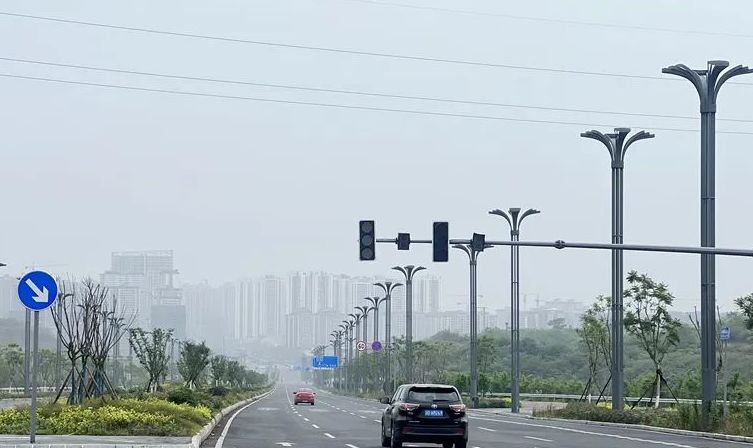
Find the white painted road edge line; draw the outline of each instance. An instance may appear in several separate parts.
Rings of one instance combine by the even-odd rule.
[[[236,416],[250,406],[256,403],[269,396],[277,390],[277,384],[271,391],[270,391],[244,406],[234,412],[228,420],[224,427],[222,432],[215,445],[215,448],[222,448],[223,446],[224,440]]]
[[[325,436],[329,438],[333,439],[336,437],[328,433],[324,433]]]

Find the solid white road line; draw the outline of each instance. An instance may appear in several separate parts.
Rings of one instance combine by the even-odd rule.
[[[224,441],[231,426],[234,420],[238,414],[254,404],[269,396],[277,390],[277,384],[271,391],[270,391],[244,406],[234,412],[228,420],[222,432],[215,445],[215,448],[222,448]]]
[[[325,436],[329,438],[333,439],[336,437],[328,433],[324,433]]]
[[[475,417],[474,420],[481,420],[499,423],[534,427],[557,430],[565,432],[570,432],[612,438],[634,441],[681,448],[696,448],[690,445],[654,440],[644,439],[635,437],[618,435],[618,434],[603,433],[550,425],[539,424],[506,420]]]
[[[311,426],[316,429],[317,429],[321,428],[317,425],[316,424],[312,424]]]
[[[479,430],[481,430],[489,432],[496,432],[496,430],[494,429],[492,429],[484,427],[478,427]]]
[[[545,442],[553,442],[553,440],[542,438],[531,436],[524,436],[524,438],[534,440]]]

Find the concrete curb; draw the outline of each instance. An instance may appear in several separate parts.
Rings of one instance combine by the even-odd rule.
[[[206,440],[219,422],[226,416],[240,407],[261,399],[270,394],[275,390],[274,386],[269,391],[254,397],[238,402],[223,409],[216,413],[210,422],[206,425],[196,434],[192,438],[191,444],[187,446],[190,448],[200,448],[201,444]]]
[[[517,418],[525,418],[533,420],[558,422],[567,423],[579,423],[588,425],[628,429],[635,429],[654,432],[712,439],[736,442],[749,443],[753,443],[753,437],[704,432],[661,427],[645,425],[595,421],[554,418],[531,416],[521,416]],[[510,416],[505,414],[497,414],[499,415]]]

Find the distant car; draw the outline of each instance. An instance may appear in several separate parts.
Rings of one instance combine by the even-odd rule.
[[[379,401],[389,406],[383,411],[381,430],[381,447],[400,448],[404,442],[433,443],[442,444],[443,448],[466,448],[468,441],[468,425],[465,406],[457,389],[450,385],[424,384],[408,384],[399,386],[392,397],[386,397]]]
[[[294,392],[293,391],[294,399],[294,405],[297,405],[301,403],[308,403],[313,406],[315,402],[316,393],[312,390],[307,388],[301,388]]]

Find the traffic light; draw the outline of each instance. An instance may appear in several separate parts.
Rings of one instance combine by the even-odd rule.
[[[484,234],[480,234],[474,233],[471,241],[471,245],[472,249],[478,252],[482,252],[485,248],[485,236]]]
[[[408,233],[398,233],[397,240],[397,249],[400,250],[409,250],[410,242],[410,234]]]
[[[447,262],[449,255],[449,243],[448,222],[433,222],[433,236],[432,240],[433,246],[433,262]]]
[[[376,242],[375,231],[375,224],[373,220],[359,221],[359,259],[362,261],[370,261],[375,260],[375,246]]]

